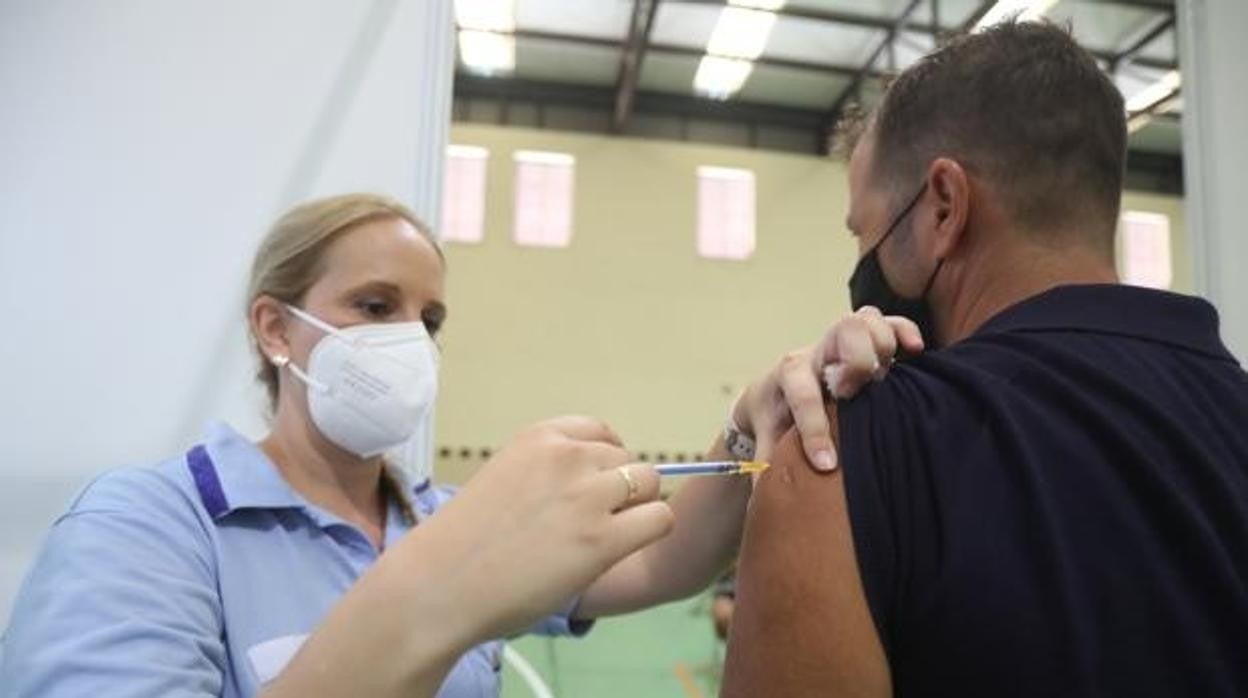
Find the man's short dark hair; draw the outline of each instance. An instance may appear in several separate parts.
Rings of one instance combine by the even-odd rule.
[[[1068,31],[1051,24],[1006,22],[979,33],[959,37],[904,71],[890,86],[869,124],[875,139],[874,177],[884,177],[899,190],[913,191],[934,157],[951,157],[992,186],[1021,228],[1044,235],[1065,230],[1095,233],[1097,243],[1111,250],[1120,205],[1126,144],[1126,121],[1122,96],[1089,53],[1077,45]]]

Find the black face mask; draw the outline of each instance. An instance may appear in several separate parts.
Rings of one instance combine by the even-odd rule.
[[[897,315],[906,317],[917,324],[927,347],[937,347],[937,340],[931,307],[926,299],[938,272],[943,264],[943,259],[938,261],[937,266],[930,276],[920,297],[916,299],[905,298],[896,293],[889,283],[880,264],[878,252],[880,247],[896,229],[899,224],[912,210],[926,189],[926,183],[895,219],[882,237],[859,261],[849,281],[851,304],[855,311],[866,305],[876,306],[884,315]]]

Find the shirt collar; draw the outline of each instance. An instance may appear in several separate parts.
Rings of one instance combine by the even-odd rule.
[[[432,484],[429,478],[416,478],[405,468],[393,465],[387,465],[387,467],[402,491],[407,498],[418,518],[422,519],[432,514],[436,506],[432,490]]]
[[[975,332],[975,336],[1023,331],[1073,331],[1125,336],[1175,346],[1237,364],[1219,337],[1219,318],[1216,309],[1204,299],[1163,291],[1120,284],[1060,285],[1002,310]]]
[[[209,425],[205,431],[201,449],[197,446],[188,457],[197,488],[211,516],[216,520],[238,510],[296,508],[306,510],[327,525],[338,522],[336,518],[311,504],[288,484],[276,466],[257,445],[227,424],[219,422]],[[420,516],[431,514],[433,509],[424,495],[431,489],[428,478],[415,482],[403,468],[387,466]]]
[[[210,507],[210,514],[217,519],[239,509],[255,508],[274,509],[308,507],[308,502],[290,487],[274,464],[257,445],[225,423],[214,423],[206,429],[203,441],[219,486],[222,502]],[[202,498],[206,492],[203,483],[198,483]],[[204,477],[197,473],[197,481]],[[205,466],[200,466],[200,471],[205,470]]]

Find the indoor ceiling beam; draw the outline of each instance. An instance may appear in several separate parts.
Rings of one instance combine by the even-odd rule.
[[[882,54],[892,45],[896,35],[923,0],[911,0],[902,12],[895,20],[891,28],[847,86],[840,92],[827,113],[825,124],[829,132],[841,116],[850,99],[860,91],[862,83],[874,72],[874,66]]]
[[[631,113],[641,67],[654,25],[654,20],[660,0],[634,0],[628,38],[621,54],[621,62],[615,89],[615,103],[612,119],[612,131],[617,133],[622,131]]]
[[[634,112],[639,113],[656,113],[674,116],[787,127],[812,131],[820,125],[823,114],[822,110],[731,100],[715,100],[703,97],[639,90],[635,94]],[[615,92],[612,87],[579,85],[549,81],[512,78],[488,78],[457,72],[454,82],[455,97],[486,98],[509,102],[529,102],[577,107],[594,110],[610,110],[614,108]]]
[[[981,0],[979,6],[968,16],[957,30],[958,34],[965,34],[971,32],[979,22],[992,8],[996,3],[997,0]]]
[[[1112,60],[1108,61],[1110,73],[1116,72],[1117,68],[1125,62],[1132,61],[1136,55],[1146,48],[1167,31],[1174,27],[1176,19],[1173,12],[1160,18],[1153,27],[1125,48],[1112,56]]]
[[[774,11],[778,16],[783,17],[867,28],[884,31],[888,31],[895,25],[890,17],[865,14],[848,11],[785,6]],[[1175,4],[1170,0],[1073,0],[1082,4],[1093,4],[1112,5],[1168,13],[1173,13]],[[960,28],[957,24],[947,26],[939,25],[934,28],[932,24],[915,21],[906,21],[903,26],[904,31],[930,33],[934,31],[947,32],[955,32]],[[666,0],[670,4],[682,4],[723,6],[727,4],[727,0]],[[973,26],[988,8],[975,11],[979,14],[968,25]],[[995,0],[990,0],[986,3],[990,9]]]
[[[740,125],[771,126],[807,132],[810,136],[811,153],[820,152],[815,144],[823,145],[826,111],[738,101],[721,101],[689,95],[679,95],[638,90],[635,95],[634,112],[638,114],[662,115],[679,119],[705,119]],[[564,106],[610,114],[614,106],[615,92],[611,86],[589,86],[511,78],[489,78],[458,72],[454,81],[455,99],[482,99],[505,103],[530,103],[541,107]],[[1180,155],[1137,151],[1128,151],[1128,174],[1141,178],[1142,185],[1152,190],[1182,194],[1182,160]],[[1170,121],[1178,120],[1174,114],[1156,113],[1153,118]]]
[[[840,10],[791,7],[787,5],[773,11],[778,17],[796,19],[890,32],[896,24],[892,18],[885,16],[875,16]],[[668,0],[669,4],[681,4],[719,6],[725,6],[728,0]],[[903,25],[904,30],[930,34],[932,30],[931,23],[907,22]]]
[[[859,67],[768,57],[761,57],[752,61],[756,66],[760,66],[826,74],[832,76],[852,78],[860,71]],[[616,50],[621,50],[621,45],[618,41],[608,38],[530,30],[516,30],[513,34],[517,39],[566,43]],[[686,46],[649,42],[645,53],[660,53],[687,57],[700,60],[705,54],[705,49]],[[882,73],[873,72],[873,76],[882,76]]]

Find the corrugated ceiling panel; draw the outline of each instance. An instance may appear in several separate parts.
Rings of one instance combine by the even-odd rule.
[[[1112,4],[1102,4],[1065,0],[1054,7],[1047,15],[1051,20],[1060,24],[1070,23],[1075,38],[1083,45],[1091,49],[1113,51],[1119,49],[1132,37],[1137,36],[1142,26],[1152,23],[1158,13],[1149,10]]]
[[[848,84],[849,79],[826,74],[756,65],[753,72],[742,89],[735,98],[740,100],[822,110],[830,107],[837,94]]]
[[[858,67],[869,54],[870,49],[883,39],[884,32],[872,29],[785,17],[777,20],[763,55],[809,62]]]
[[[790,0],[786,3],[787,7],[834,12],[842,12],[881,17],[893,17],[902,11],[910,0]]]
[[[704,49],[720,14],[720,7],[712,4],[688,3],[661,3],[657,12],[651,38],[652,42],[662,44],[670,44]]]
[[[614,85],[619,68],[620,51],[608,48],[582,45],[563,42],[528,39],[517,40],[516,57],[516,76],[521,78],[595,85]]]
[[[622,42],[628,33],[633,3],[614,0],[580,0],[571,2],[564,0],[516,0],[516,26],[521,29],[583,35],[616,39]]]
[[[1178,49],[1175,30],[1169,30],[1158,37],[1140,52],[1140,56],[1152,59],[1177,62]]]
[[[640,89],[691,95],[693,81],[698,63],[697,58],[650,51],[646,55],[639,80]]]

